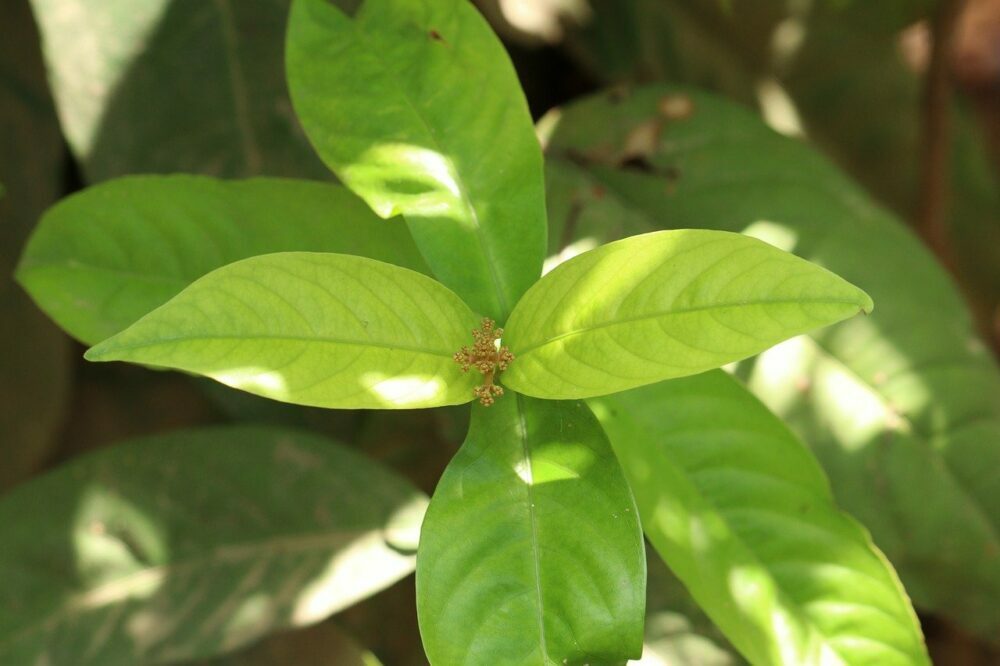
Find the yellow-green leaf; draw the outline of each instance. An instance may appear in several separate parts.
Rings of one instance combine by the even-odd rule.
[[[459,348],[469,342],[478,317],[453,293],[426,275],[374,260],[350,255],[293,252],[264,255],[237,262],[211,272],[129,328],[87,351],[87,359],[99,361],[121,360],[201,374],[236,388],[281,401],[330,408],[410,408],[460,404],[472,400],[476,373],[463,374],[452,357]]]
[[[866,293],[826,270],[755,239],[727,232],[696,230],[660,231],[635,236],[597,248],[563,263],[533,286],[517,305],[506,327],[505,342],[517,358],[501,378],[504,384],[521,393],[544,398],[581,398],[607,394],[671,378],[695,374],[750,356],[792,336],[836,322],[873,307]]]

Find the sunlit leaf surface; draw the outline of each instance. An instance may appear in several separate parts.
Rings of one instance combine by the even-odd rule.
[[[288,251],[334,252],[360,255],[429,273],[404,225],[376,218],[362,202],[342,187],[302,181],[271,179],[224,181],[203,177],[179,175],[129,177],[99,185],[65,199],[46,213],[22,256],[17,277],[42,309],[66,330],[89,345],[119,332],[171,298],[199,277],[226,264],[260,254]]]
[[[864,523],[893,562],[917,604],[948,613],[987,636],[995,636],[1000,617],[1000,470],[1000,374],[988,351],[974,335],[969,315],[949,279],[915,237],[818,155],[799,142],[777,136],[745,109],[707,95],[661,85],[589,98],[563,111],[548,143],[552,237],[587,240],[594,243],[663,226],[711,228],[746,232],[809,259],[864,287],[878,305],[874,313],[780,345],[746,368],[751,388],[808,441],[830,476],[839,503]]]
[[[517,358],[501,378],[505,385],[525,394],[547,398],[580,398],[611,393],[673,377],[691,375],[751,356],[785,339],[872,309],[872,302],[865,293],[826,270],[759,241],[738,234],[702,230],[661,231],[629,238],[597,248],[563,263],[540,280],[518,304],[505,329],[504,341]]]
[[[734,645],[756,664],[877,664],[907,666],[929,663],[916,617],[897,578],[864,529],[835,506],[824,474],[806,447],[774,416],[735,380],[719,371],[592,400],[591,404],[607,432],[636,495],[644,530],[658,551]]]
[[[382,216],[404,215],[417,243],[436,275],[475,309],[501,322],[540,273],[545,247],[544,188],[541,155],[518,79],[498,39],[468,0],[367,0],[352,18],[323,0],[296,0],[289,21],[287,64],[289,84],[296,111],[319,154],[338,177]]]
[[[289,252],[252,257],[213,271],[122,332],[87,351],[87,359],[98,361],[120,360],[202,374],[229,386],[281,401],[328,408],[410,408],[460,404],[472,400],[477,373],[462,374],[452,355],[470,340],[478,319],[456,295],[426,275],[371,259],[341,254]]]
[[[0,542],[0,563],[7,575],[0,589],[0,663],[63,666],[120,666],[204,657],[232,650],[277,628],[311,624],[391,584],[412,570],[414,548],[426,498],[403,480],[330,441],[311,435],[268,429],[235,427],[192,431],[134,441],[84,457],[16,489],[0,502],[3,538]],[[44,507],[44,521],[23,520]]]
[[[492,664],[615,664],[641,653],[645,584],[644,552],[635,505],[620,468],[601,428],[583,403],[541,401],[509,394],[487,409],[475,405],[468,438],[438,484],[422,529],[417,572],[418,613],[425,649],[432,664],[444,666]]]

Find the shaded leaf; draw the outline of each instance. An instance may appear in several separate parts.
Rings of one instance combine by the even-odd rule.
[[[222,181],[204,177],[179,175],[129,177],[99,185],[65,199],[46,213],[26,248],[18,270],[18,279],[47,314],[73,335],[91,345],[125,329],[141,317],[167,301],[199,277],[226,264],[260,254],[288,251],[334,252],[361,255],[421,271],[428,271],[405,228],[377,219],[362,202],[340,186],[289,180],[265,179]]]
[[[541,155],[518,79],[498,39],[475,9],[464,0],[367,0],[352,19],[323,0],[296,0],[290,19],[287,52],[288,79],[295,107],[317,151],[338,177],[383,217],[402,213],[436,276],[479,311],[501,322],[540,273],[545,246],[544,190]]]
[[[35,471],[52,452],[67,398],[69,374],[68,340],[33,305],[11,278],[22,245],[41,212],[58,196],[64,157],[58,126],[47,91],[36,30],[28,7],[23,3],[8,3],[3,10],[3,37],[0,41],[0,158],[0,280],[0,346],[4,350],[0,367],[0,492]]]
[[[520,396],[505,396],[490,408],[474,407],[468,439],[445,472],[434,495],[422,529],[417,572],[418,615],[425,649],[432,664],[510,664],[619,663],[641,652],[645,581],[645,560],[639,525],[631,494],[602,430],[584,404],[540,401]]]
[[[618,455],[635,494],[646,535],[703,608],[750,661],[761,664],[929,664],[917,619],[894,572],[860,525],[837,509],[822,470],[809,452],[762,404],[724,373],[716,372],[656,385],[591,401]]]
[[[826,270],[759,241],[737,234],[698,229],[649,233],[605,245],[564,262],[540,280],[518,304],[506,326],[504,340],[517,359],[502,376],[504,384],[521,393],[546,398],[580,398],[611,393],[670,378],[691,375],[751,356],[785,339],[872,309],[871,300],[865,293]]]
[[[665,85],[634,89],[626,98],[592,97],[564,111],[549,143],[550,162],[562,171],[554,186],[571,189],[551,196],[552,201],[581,201],[575,217],[565,208],[551,211],[557,237],[604,239],[615,234],[621,220],[607,216],[609,198],[630,212],[629,224],[650,229],[663,224],[742,231],[761,237],[864,286],[880,306],[870,317],[858,317],[829,330],[792,340],[766,353],[748,372],[750,388],[807,440],[831,477],[838,502],[864,523],[889,556],[918,606],[948,613],[984,636],[994,636],[1000,613],[1000,477],[991,471],[1000,468],[1000,372],[972,330],[971,319],[948,277],[914,236],[820,157],[799,142],[777,136],[746,110],[707,95]],[[664,99],[686,98],[692,111],[686,118],[666,121],[661,136],[648,156],[651,173],[617,167],[611,159],[635,126],[659,114]],[[588,205],[594,187],[602,188],[602,206]]]
[[[282,48],[288,0],[257,1],[213,0],[202,2],[147,0],[138,4],[133,0],[30,0],[43,32],[45,57],[63,128],[71,147],[91,183],[136,172],[191,172],[228,176],[273,175],[323,178],[326,172],[308,147],[288,100],[283,72]]]
[[[339,254],[288,252],[253,257],[214,270],[121,333],[88,350],[86,358],[96,361],[122,360],[205,375],[232,387],[285,402],[328,408],[413,408],[467,403],[472,399],[476,373],[463,374],[452,357],[469,340],[477,318],[456,295],[426,275],[371,259]]]
[[[393,583],[413,568],[412,551],[426,498],[395,475],[321,437],[280,430],[234,427],[192,431],[134,441],[89,455],[15,490],[0,502],[5,533],[0,548],[0,563],[9,574],[0,593],[0,663],[108,666],[204,657],[235,649],[273,629],[313,623]],[[44,505],[45,521],[25,520]]]

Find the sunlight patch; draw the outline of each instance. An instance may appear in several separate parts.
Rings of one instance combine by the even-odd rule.
[[[543,265],[543,275],[548,273],[562,263],[579,255],[598,247],[599,244],[596,238],[590,237],[585,237],[566,246],[559,252],[546,258]]]
[[[755,238],[786,252],[793,252],[798,240],[798,233],[789,227],[779,223],[765,220],[759,220],[752,223],[741,232],[745,235]]]
[[[380,532],[369,532],[350,543],[332,557],[323,572],[303,588],[296,601],[291,616],[293,624],[297,626],[312,624],[386,587],[414,570],[415,557],[402,555],[387,547]]]
[[[445,393],[446,387],[444,382],[440,377],[416,375],[389,377],[381,373],[372,372],[364,375],[361,380],[363,385],[374,395],[387,406],[396,407],[414,406],[427,404]]]
[[[280,373],[257,367],[244,367],[210,374],[209,376],[222,383],[233,388],[281,400],[288,400],[289,392],[286,380]]]

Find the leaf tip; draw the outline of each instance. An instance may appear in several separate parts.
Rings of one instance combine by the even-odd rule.
[[[113,347],[107,344],[110,339],[95,345],[86,350],[83,355],[85,360],[92,362],[100,362],[117,360],[114,356]]]
[[[860,313],[866,315],[871,314],[874,309],[874,303],[871,297],[865,292],[859,289]]]

